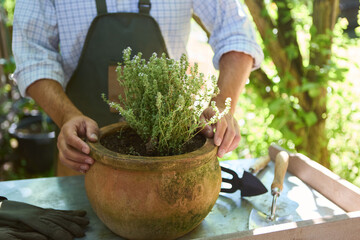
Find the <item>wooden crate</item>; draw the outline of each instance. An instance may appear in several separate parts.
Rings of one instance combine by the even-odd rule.
[[[320,218],[271,226],[245,231],[218,236],[206,239],[230,239],[253,240],[293,240],[313,239],[320,240],[360,240],[360,189],[352,184],[348,182],[324,167],[305,156],[301,154],[293,154],[289,153],[290,157],[288,171],[299,178],[305,183],[322,194],[341,208],[348,213]],[[269,155],[273,161],[277,153],[284,149],[274,145],[269,147]]]

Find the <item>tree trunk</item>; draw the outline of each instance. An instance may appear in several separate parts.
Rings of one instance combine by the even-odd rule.
[[[304,113],[309,114],[314,113],[317,119],[316,123],[309,127],[305,118],[304,123],[305,127],[300,127],[294,122],[288,121],[286,125],[295,135],[303,139],[302,143],[296,145],[298,151],[304,152],[310,157],[328,168],[330,167],[329,156],[327,148],[328,142],[325,125],[327,112],[326,107],[328,76],[326,72],[322,73],[321,69],[325,69],[331,56],[332,37],[331,33],[334,27],[338,14],[339,0],[313,0],[313,27],[317,30],[312,32],[310,47],[317,44],[318,48],[310,48],[310,55],[309,64],[315,70],[309,70],[306,72],[297,41],[296,32],[288,3],[288,0],[272,0],[277,5],[278,17],[275,21],[266,10],[266,4],[264,0],[244,0],[248,7],[268,52],[276,67],[278,75],[281,79],[279,85],[290,91],[282,90],[287,94],[291,94],[299,100],[300,110],[294,109],[293,110],[301,120]],[[267,84],[263,86],[271,86],[272,81],[268,79],[265,73],[261,71],[257,71],[251,75],[258,79],[252,84],[261,88],[261,84]],[[308,91],[291,92],[291,89],[300,88],[306,83],[319,83],[317,96]],[[275,99],[282,96],[272,92],[256,91],[266,99]],[[292,46],[293,56],[288,55],[285,50]],[[275,29],[278,34],[273,34]]]
[[[328,139],[326,135],[326,124],[327,106],[326,108],[327,100],[327,74],[321,74],[320,69],[326,66],[331,56],[332,37],[331,33],[334,27],[337,18],[339,5],[339,0],[314,0],[313,5],[313,25],[316,29],[316,33],[312,34],[311,41],[320,47],[318,48],[310,48],[310,65],[317,66],[319,70],[313,70],[308,72],[307,78],[310,82],[321,83],[321,87],[319,89],[319,95],[311,97],[311,110],[315,113],[318,120],[317,123],[310,127],[308,130],[307,140],[305,144],[305,150],[310,157],[326,167],[330,168],[330,163],[328,149],[327,150],[328,143]]]
[[[8,36],[8,29],[6,25],[6,14],[4,9],[0,5],[0,59],[9,59],[10,55],[9,45]],[[6,82],[5,80],[5,76],[6,78],[4,71],[3,66],[4,65],[0,64],[0,87]]]
[[[0,5],[0,59],[4,59],[5,61],[9,61],[11,54],[12,56],[11,47],[11,36],[9,29],[6,24],[6,21],[7,17],[5,9]],[[0,88],[1,88],[6,84],[10,84],[9,73],[5,71],[3,63],[0,63]],[[11,98],[11,92],[8,92],[6,96],[5,94],[0,97],[0,103],[10,98]]]

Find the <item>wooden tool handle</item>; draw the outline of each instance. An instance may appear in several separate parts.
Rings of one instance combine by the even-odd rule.
[[[258,158],[255,162],[249,169],[250,172],[254,174],[259,172],[260,171],[265,167],[266,167],[270,160],[270,156],[268,155],[266,156],[262,156]]]
[[[283,188],[283,183],[285,175],[287,171],[289,161],[289,157],[288,153],[284,151],[280,151],[276,156],[275,161],[275,170],[274,179],[272,183],[271,188],[273,190],[277,188],[279,193],[280,192],[281,192]]]

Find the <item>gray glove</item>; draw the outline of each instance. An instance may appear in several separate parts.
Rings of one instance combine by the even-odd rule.
[[[81,237],[85,236],[85,229],[84,229],[89,222],[85,216],[86,212],[81,210],[69,211],[50,209],[46,209],[20,202],[6,200],[1,202],[0,213],[0,227],[5,226],[20,230],[29,232],[30,231],[41,233],[41,234],[54,240],[70,240],[76,237]]]
[[[39,233],[30,231],[20,231],[17,229],[5,226],[0,226],[0,239],[13,240],[47,240],[47,237],[44,236]]]

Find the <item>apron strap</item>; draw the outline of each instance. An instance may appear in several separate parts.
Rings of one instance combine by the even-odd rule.
[[[96,4],[97,12],[98,15],[106,14],[107,13],[107,9],[106,0],[96,0]]]
[[[139,0],[138,4],[139,12],[139,13],[148,15],[150,14],[151,4],[150,0]]]

